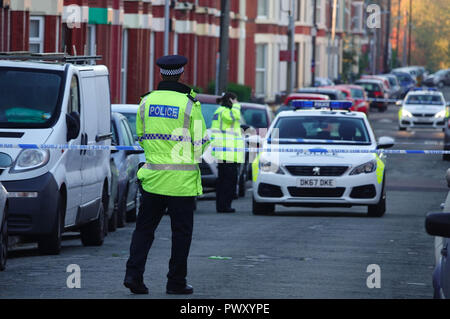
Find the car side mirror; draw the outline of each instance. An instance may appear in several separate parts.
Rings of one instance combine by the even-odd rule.
[[[435,212],[431,212],[427,214],[425,222],[425,227],[428,234],[430,235],[443,237],[450,238],[450,213]]]
[[[397,102],[396,100],[396,104],[395,102],[396,106],[402,106],[402,100],[398,100]]]
[[[380,137],[378,141],[377,149],[385,149],[393,147],[395,143],[395,141],[393,138],[385,136],[381,137]]]
[[[67,135],[67,142],[68,142],[73,139],[77,138],[80,132],[80,116],[78,112],[71,112],[70,114],[66,114]]]

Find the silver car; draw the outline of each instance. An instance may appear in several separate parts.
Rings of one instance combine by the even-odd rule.
[[[8,240],[7,225],[7,191],[0,182],[0,271],[3,271],[5,269],[7,257]]]

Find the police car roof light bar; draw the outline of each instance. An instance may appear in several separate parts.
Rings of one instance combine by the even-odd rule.
[[[53,61],[69,63],[77,64],[81,64],[102,59],[102,56],[98,55],[88,56],[74,56],[68,55],[64,53],[33,53],[25,51],[15,51],[11,52],[0,52],[0,60],[16,60],[39,61]]]
[[[341,110],[347,110],[349,111],[353,104],[351,101],[324,100],[296,100],[292,101],[292,106],[293,106],[295,110],[302,109],[320,109]]]
[[[435,92],[439,91],[435,88],[429,87],[416,87],[412,89],[414,90],[412,91],[425,91]]]

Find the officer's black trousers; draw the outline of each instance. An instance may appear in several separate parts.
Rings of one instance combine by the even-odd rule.
[[[216,186],[216,207],[217,211],[222,211],[231,208],[232,201],[236,194],[236,190],[238,178],[238,170],[239,164],[237,163],[230,162],[226,163],[218,163],[218,178]]]
[[[148,253],[153,243],[155,231],[165,212],[166,208],[171,220],[172,238],[172,243],[171,258],[169,264],[169,271],[167,275],[167,289],[173,289],[184,288],[186,283],[187,267],[187,261],[189,253],[192,236],[193,226],[193,215],[195,204],[195,197],[176,197],[159,195],[146,192],[141,189],[143,204],[137,218],[135,230],[133,234],[130,249],[130,255],[127,265],[126,275],[143,282],[143,276]]]

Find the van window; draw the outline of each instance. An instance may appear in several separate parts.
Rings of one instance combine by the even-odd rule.
[[[51,71],[32,69],[4,68],[0,68],[0,127],[19,127],[23,128],[34,127],[50,127],[55,121],[59,113],[60,101],[60,92],[62,91],[63,79],[63,71]]]
[[[122,121],[124,122],[126,131],[131,144],[132,145],[134,145],[135,140],[131,129],[128,121],[126,120]]]
[[[68,105],[68,111],[69,115],[72,112],[76,112],[80,115],[80,108],[79,89],[78,78],[75,76],[73,76],[71,82],[70,93]]]

